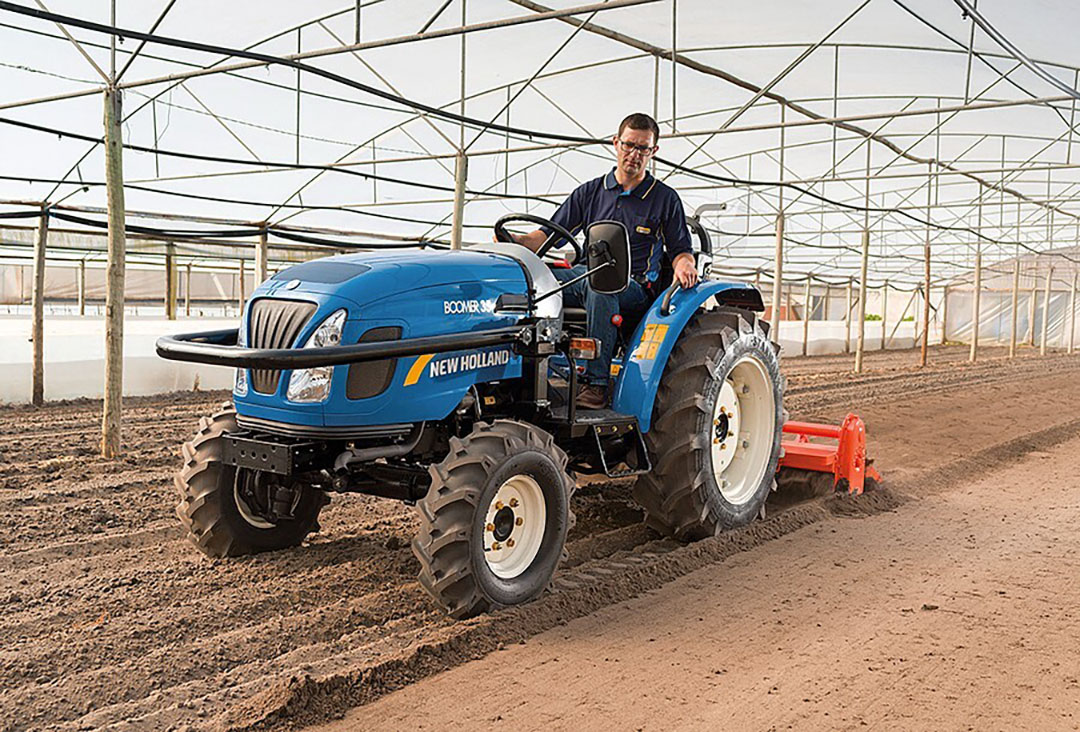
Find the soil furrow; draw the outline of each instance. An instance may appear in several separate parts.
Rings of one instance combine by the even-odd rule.
[[[642,513],[630,498],[631,480],[583,480],[573,507],[578,518],[555,592],[530,605],[457,624],[440,615],[415,582],[416,565],[407,546],[417,526],[413,509],[391,501],[358,496],[336,496],[321,518],[323,529],[297,550],[235,560],[209,561],[181,538],[170,475],[179,465],[179,447],[202,416],[218,407],[227,394],[182,394],[125,400],[125,455],[117,462],[99,459],[95,448],[101,402],[89,400],[0,412],[10,425],[0,446],[0,729],[81,728],[165,729],[175,725],[271,728],[324,718],[414,680],[662,584],[691,570],[830,516],[889,510],[903,500],[900,491],[917,494],[1080,431],[1080,423],[1069,420],[1080,404],[1068,389],[1080,367],[1060,354],[1040,358],[1027,349],[1017,361],[1000,360],[992,349],[977,364],[968,364],[966,348],[933,348],[929,368],[918,369],[915,351],[869,352],[864,375],[850,374],[852,356],[784,359],[789,385],[786,405],[795,418],[833,420],[849,409],[867,414],[872,454],[897,467],[892,489],[855,500],[840,498],[772,501],[766,521],[688,547],[664,540],[641,524]],[[1031,423],[1027,433],[1004,433],[993,424],[997,402],[1015,400],[1031,384],[1060,397],[1027,404]],[[984,423],[956,447],[957,415],[968,410]]]

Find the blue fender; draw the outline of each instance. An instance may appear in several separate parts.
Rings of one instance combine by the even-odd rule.
[[[629,353],[623,360],[615,390],[612,409],[618,413],[636,416],[640,431],[649,432],[655,398],[670,354],[681,333],[694,314],[711,297],[716,296],[718,303],[737,305],[757,312],[763,309],[760,293],[753,287],[744,283],[707,280],[688,290],[679,289],[672,298],[668,316],[661,315],[662,297],[656,299],[638,326],[630,342]]]

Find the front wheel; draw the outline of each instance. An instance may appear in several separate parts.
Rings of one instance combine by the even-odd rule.
[[[323,493],[303,484],[283,485],[279,476],[235,467],[221,462],[224,433],[236,429],[236,413],[230,405],[209,417],[202,418],[195,436],[183,445],[184,466],[175,475],[174,483],[180,497],[176,510],[189,540],[204,553],[212,557],[238,556],[296,546],[310,533],[318,528],[317,516],[329,498]]]
[[[516,605],[536,598],[548,587],[563,555],[566,536],[574,518],[568,506],[575,484],[566,471],[567,457],[548,433],[532,425],[509,420],[496,420],[491,424],[479,423],[465,439],[452,438],[448,457],[429,469],[433,480],[426,496],[417,503],[422,527],[413,542],[413,551],[421,565],[419,583],[454,618],[466,618],[498,606]]]
[[[731,307],[699,312],[683,331],[666,366],[654,406],[652,430],[645,436],[655,468],[651,473],[640,476],[634,487],[634,497],[645,509],[647,523],[662,533],[684,540],[695,540],[746,524],[759,515],[775,483],[784,418],[782,401],[783,389],[776,348],[753,313]]]

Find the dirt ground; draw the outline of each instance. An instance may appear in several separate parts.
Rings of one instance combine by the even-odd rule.
[[[363,496],[334,496],[318,533],[300,550],[235,560],[209,561],[181,538],[171,484],[181,442],[224,395],[185,395],[127,400],[124,461],[112,464],[95,456],[100,403],[88,401],[0,411],[0,729],[273,729],[326,723],[351,711],[340,729],[475,726],[502,720],[514,726],[717,727],[1077,728],[1080,688],[1076,643],[1080,598],[1080,489],[1076,484],[1080,422],[1080,358],[1058,354],[1007,361],[996,351],[969,365],[964,348],[933,348],[930,369],[916,369],[912,352],[871,353],[864,375],[850,374],[850,356],[784,360],[792,417],[835,421],[851,409],[863,415],[886,489],[860,498],[793,501],[779,494],[766,519],[737,532],[683,547],[644,530],[625,482],[595,482],[579,491],[578,520],[555,591],[530,605],[459,623],[439,615],[419,589],[408,543],[416,527],[411,508]]]

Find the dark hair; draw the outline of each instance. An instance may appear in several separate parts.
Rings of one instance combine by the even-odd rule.
[[[623,130],[628,127],[635,130],[648,130],[653,132],[655,140],[658,141],[660,136],[660,130],[658,124],[650,115],[643,113],[634,113],[625,117],[619,126],[617,135],[621,137]]]

